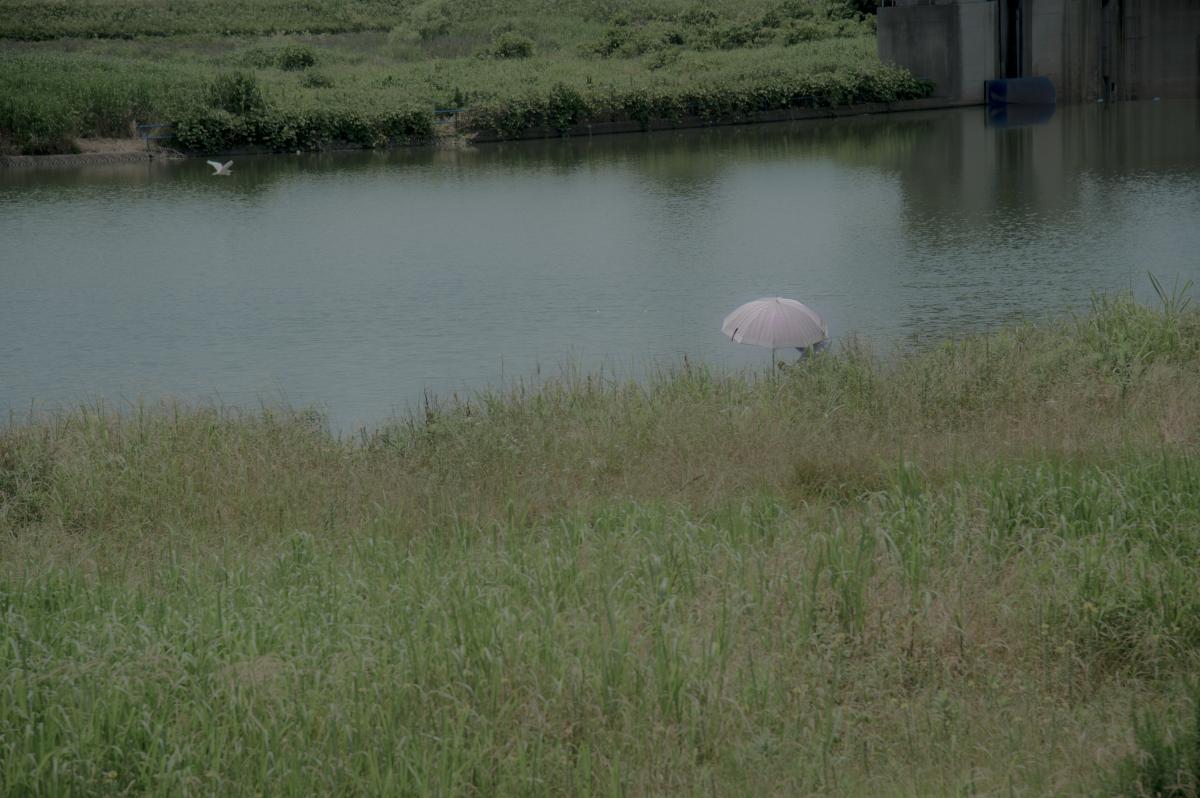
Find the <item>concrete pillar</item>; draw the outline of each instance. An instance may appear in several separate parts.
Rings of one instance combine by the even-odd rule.
[[[894,6],[879,8],[877,20],[877,44],[880,57],[883,61],[905,67],[917,76],[935,82],[935,96],[981,104],[984,99],[984,81],[996,76],[996,0],[964,0],[952,4]]]
[[[959,70],[960,97],[966,101],[982,103],[985,99],[984,82],[996,77],[998,65],[997,44],[998,5],[994,0],[984,2],[966,3],[959,4],[959,39],[960,43]]]
[[[1048,77],[1060,92],[1065,88],[1066,63],[1064,58],[1066,39],[1066,0],[1025,0],[1027,8],[1025,19],[1028,30],[1029,76]]]

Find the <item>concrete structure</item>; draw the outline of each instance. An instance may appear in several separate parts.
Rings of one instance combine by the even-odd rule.
[[[1200,98],[1200,0],[885,0],[888,4],[878,11],[878,49],[882,60],[903,66],[935,83],[935,96],[970,103],[983,102],[983,81],[995,78],[1044,76],[1052,79],[1061,100],[1176,98]]]

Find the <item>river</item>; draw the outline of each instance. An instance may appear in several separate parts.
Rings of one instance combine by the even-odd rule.
[[[1130,290],[1152,299],[1148,271],[1169,284],[1200,278],[1200,103],[1176,101],[1064,107],[1040,124],[997,126],[982,107],[822,121],[438,149],[235,158],[232,177],[214,177],[202,160],[66,169],[0,170],[0,410],[12,415],[100,401],[117,408],[169,398],[253,408],[262,403],[321,407],[338,431],[371,424],[416,405],[427,390],[444,397],[570,366],[634,376],[684,357],[728,367],[765,366],[767,352],[730,343],[718,331],[723,316],[743,301],[766,295],[795,296],[825,315],[835,338],[861,334],[883,355],[1023,319],[1039,320],[1086,308],[1093,292]]]

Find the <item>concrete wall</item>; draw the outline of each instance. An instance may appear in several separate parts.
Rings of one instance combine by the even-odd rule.
[[[1121,67],[1117,77],[1116,98],[1143,99],[1157,96],[1167,98],[1200,98],[1200,3],[1195,0],[1124,0],[1120,2]]]
[[[1023,75],[1048,77],[1055,85],[1060,101],[1090,101],[1098,99],[1200,98],[1200,0],[1107,0],[1023,0]],[[883,60],[903,66],[936,83],[936,96],[968,102],[982,102],[982,81],[1001,76],[1002,32],[1000,4],[994,0],[896,0],[896,5],[878,10],[878,51]]]
[[[1104,10],[1099,0],[1062,0],[1063,14],[1063,23],[1061,31],[1061,64],[1058,68],[1059,79],[1055,81],[1061,99],[1068,101],[1092,101],[1104,97],[1102,75],[1106,74],[1102,58],[1102,38],[1104,34]]]
[[[1098,0],[1029,0],[1046,11],[1046,17],[1057,15],[1063,20],[1059,28],[1044,22],[1033,32],[1046,75],[1054,79],[1064,99],[1089,101],[1099,99],[1200,98],[1200,3],[1195,0],[1110,0],[1106,6]]]
[[[1027,9],[1024,22],[1026,29],[1026,62],[1024,72],[1026,76],[1040,76],[1049,78],[1059,92],[1064,91],[1065,57],[1066,0],[1026,0]]]
[[[934,81],[934,96],[957,99],[967,102],[982,102],[984,97],[984,81],[994,76],[996,61],[996,0],[973,0],[975,1],[932,5],[911,5],[879,8],[877,20],[877,46],[881,60],[907,68],[916,76]]]
[[[905,67],[917,77],[933,81],[935,85],[934,95],[940,97],[957,97],[960,90],[958,46],[958,8],[952,5],[930,5],[923,6],[879,8],[877,18],[877,50],[882,61]]]
[[[959,81],[962,99],[974,102],[983,102],[985,97],[984,82],[995,77],[998,62],[997,43],[998,6],[994,0],[984,2],[964,3],[959,5],[960,67]]]
[[[1100,0],[1025,0],[1029,9],[1026,20],[1027,54],[1026,74],[1048,77],[1054,84],[1059,98],[1064,101],[1093,100],[1104,96],[1102,75],[1106,73],[1101,62],[1104,11]]]

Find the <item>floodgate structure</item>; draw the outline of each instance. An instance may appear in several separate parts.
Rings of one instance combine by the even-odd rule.
[[[1200,3],[1195,0],[886,0],[878,15],[878,51],[883,60],[909,68],[915,75],[934,81],[936,96],[966,104],[984,102],[986,81],[1045,77],[1053,84],[1059,101],[1085,101],[1200,97]]]

